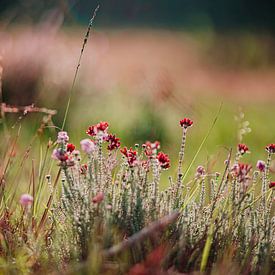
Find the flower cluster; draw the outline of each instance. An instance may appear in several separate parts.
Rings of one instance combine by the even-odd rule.
[[[153,142],[147,141],[147,142],[143,144],[144,151],[147,157],[151,158],[153,154],[155,155],[160,148],[160,142],[158,141]]]
[[[238,152],[242,155],[243,155],[249,151],[249,148],[244,144],[238,144]]]
[[[100,122],[96,124],[95,125],[89,126],[86,132],[89,136],[100,138],[106,138],[108,136],[107,132],[109,125],[107,122]]]
[[[266,151],[267,151],[272,154],[274,154],[275,152],[275,144],[268,144],[270,145],[266,146]]]
[[[109,144],[107,148],[110,151],[114,150],[119,148],[121,143],[120,144],[120,139],[115,136],[116,135],[109,134],[106,139],[107,142],[109,142]]]
[[[137,162],[137,151],[134,151],[131,146],[130,150],[129,148],[128,150],[127,147],[123,147],[125,148],[121,149],[121,153],[127,158],[127,161],[130,167],[133,167]]]
[[[157,156],[157,159],[161,167],[161,168],[166,169],[168,169],[170,166],[170,160],[167,154],[162,153],[164,152],[159,152]]]
[[[193,121],[188,118],[183,118],[185,119],[180,120],[180,122],[179,122],[181,127],[186,128],[191,127],[193,125]]]

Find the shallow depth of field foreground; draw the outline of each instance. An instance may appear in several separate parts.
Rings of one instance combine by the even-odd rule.
[[[144,0],[139,3],[123,1],[122,10],[108,1],[100,7],[92,1],[39,1],[5,2],[0,9],[0,249],[0,274],[127,274],[131,275],[222,274],[275,274],[275,139],[274,110],[275,70],[273,20],[266,15],[265,24],[258,13],[250,13],[232,0],[232,9],[238,11],[232,20],[223,8],[211,9],[210,0],[207,7],[198,2],[194,7],[172,0],[168,7],[162,0],[152,6]],[[253,7],[268,13],[263,6],[251,3]],[[87,19],[87,27],[74,21]]]

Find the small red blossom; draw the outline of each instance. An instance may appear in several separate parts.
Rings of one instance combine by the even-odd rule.
[[[83,164],[82,166],[81,164],[80,173],[84,175],[87,173],[88,169],[88,168],[87,164]]]
[[[145,148],[144,153],[145,151],[146,156],[151,157],[153,153],[156,154],[158,149],[160,149],[160,142],[158,141],[153,142],[153,143],[149,141],[147,141],[144,145],[143,143],[143,148]]]
[[[274,154],[275,152],[275,144],[268,144],[270,145],[266,146],[266,151],[267,151],[272,154]]]
[[[259,172],[264,172],[266,165],[264,161],[260,160],[258,160],[257,165],[256,164],[257,168],[261,171]]]
[[[103,201],[104,197],[104,193],[103,192],[99,192],[96,196],[93,197],[92,201],[94,204],[98,204]]]
[[[170,166],[170,160],[167,154],[162,153],[164,152],[159,152],[157,156],[157,158],[161,167],[161,168],[166,169],[168,169]]]
[[[96,125],[98,131],[103,131],[104,133],[105,129],[106,131],[109,125],[107,122],[101,122]]]
[[[244,144],[238,144],[238,150],[241,155],[242,155],[249,151],[249,148]]]
[[[68,152],[72,153],[75,149],[76,148],[74,144],[70,143],[68,144],[67,145],[67,152]]]
[[[109,134],[107,138],[106,139],[107,142],[109,142],[109,144],[107,148],[110,152],[111,151],[115,149],[119,148],[121,143],[120,144],[120,139],[115,136],[116,135]]]
[[[97,136],[98,134],[102,134],[102,133],[106,134],[109,124],[106,122],[100,122],[95,125],[93,125],[89,126],[87,130],[86,131],[87,134],[91,136]]]
[[[133,167],[137,160],[137,152],[132,149],[132,147],[129,149],[128,150],[125,146],[122,150],[121,148],[121,152],[127,159],[128,163],[130,167]]]
[[[90,136],[96,136],[97,130],[96,125],[91,125],[93,126],[88,126],[90,127],[86,130],[86,134],[88,134]]]
[[[269,187],[270,188],[274,188],[275,186],[275,182],[270,182]]]
[[[192,126],[193,125],[193,121],[188,118],[183,118],[185,119],[180,120],[180,122],[179,122],[181,127],[187,128]]]

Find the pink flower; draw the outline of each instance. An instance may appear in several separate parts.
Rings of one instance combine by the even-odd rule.
[[[203,166],[198,166],[196,172],[197,172],[197,176],[199,177],[205,175],[205,170]]]
[[[27,206],[32,204],[33,202],[33,197],[31,195],[27,194],[22,194],[20,198],[20,204],[23,206]]]
[[[52,154],[52,158],[56,160],[63,161],[61,162],[66,161],[68,160],[68,157],[67,152],[66,152],[60,148],[56,149],[54,149]]]
[[[69,137],[66,131],[61,131],[58,133],[57,142],[58,143],[67,143],[69,141]]]
[[[262,173],[265,169],[266,165],[264,161],[260,160],[259,159],[256,166]]]
[[[84,139],[80,142],[81,148],[86,154],[91,154],[93,151],[94,153],[94,151],[96,147],[95,143],[92,140],[88,139]]]
[[[104,193],[103,192],[99,192],[94,198],[93,196],[92,202],[96,204],[98,204],[103,201],[104,197]]]

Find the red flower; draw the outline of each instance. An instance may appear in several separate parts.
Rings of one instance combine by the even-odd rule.
[[[75,145],[71,143],[67,144],[67,152],[68,152],[72,153],[75,149]]]
[[[240,153],[242,155],[249,151],[249,148],[244,144],[238,144],[238,150]]]
[[[111,151],[115,149],[119,148],[121,143],[120,144],[120,139],[115,137],[115,135],[112,135],[110,133],[106,139],[106,141],[110,143],[107,148],[110,152]]]
[[[170,166],[170,160],[168,156],[169,155],[164,154],[163,152],[159,152],[157,156],[157,158],[161,167],[161,168],[166,169],[168,169]]]
[[[156,153],[159,148],[160,150],[160,142],[158,141],[154,141],[156,142],[152,143],[149,141],[147,141],[144,145],[143,143],[143,148],[145,148],[145,151],[144,151],[147,156],[150,157],[151,157],[153,153]]]
[[[270,182],[269,187],[270,188],[274,188],[275,186],[275,182]]]
[[[132,146],[130,149],[127,149],[125,146],[122,150],[121,148],[121,152],[127,159],[128,163],[130,167],[133,167],[137,160],[137,152],[132,150]]]
[[[268,144],[270,145],[266,146],[266,151],[267,151],[272,154],[274,154],[275,152],[275,144]]]
[[[107,122],[101,122],[95,125],[89,126],[89,127],[86,132],[88,135],[92,136],[96,136],[99,132],[104,133],[106,132],[109,125]]]
[[[188,118],[183,118],[185,119],[180,120],[180,126],[186,128],[191,127],[193,125],[193,121]]]
[[[103,131],[103,132],[108,128],[109,124],[106,122],[101,122],[96,125],[98,131]]]
[[[88,168],[87,164],[83,164],[82,166],[81,164],[80,173],[84,175],[87,173],[88,169]]]
[[[86,132],[88,135],[92,136],[96,136],[97,130],[96,125],[92,125],[91,127],[90,125]]]

